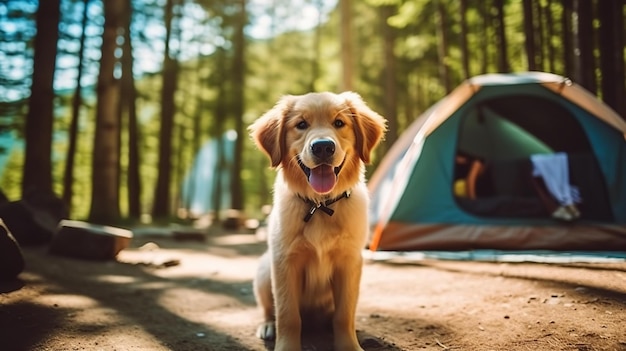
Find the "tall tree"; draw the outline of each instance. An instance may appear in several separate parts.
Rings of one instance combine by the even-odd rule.
[[[482,57],[480,61],[480,73],[484,74],[488,72],[489,62],[489,36],[491,25],[491,18],[490,11],[491,5],[489,0],[478,2],[478,7],[482,24],[481,27],[483,34],[479,36],[479,40],[480,52],[482,52]]]
[[[211,81],[217,90],[216,100],[214,106],[214,111],[213,115],[216,116],[213,126],[211,135],[218,141],[216,153],[219,157],[218,162],[218,169],[214,172],[215,180],[214,179],[215,189],[219,189],[223,181],[221,177],[223,173],[219,171],[224,164],[223,151],[223,143],[222,141],[225,128],[225,121],[225,117],[228,113],[227,95],[228,97],[227,80],[228,73],[218,69],[213,76]],[[214,215],[214,219],[217,223],[220,219],[220,210],[223,202],[222,191],[213,191],[213,195],[211,199],[212,208],[215,210]],[[215,54],[216,67],[226,67],[228,66],[226,49],[218,47]]]
[[[448,93],[452,90],[449,65],[448,60],[448,30],[447,26],[448,18],[445,6],[442,0],[438,0],[435,2],[436,8],[436,24],[438,41],[437,39],[438,57],[439,61],[438,65],[440,78],[445,89],[446,93]]]
[[[354,64],[353,59],[352,28],[352,7],[351,0],[339,0],[340,13],[341,19],[340,23],[341,53],[341,64],[342,70],[341,89],[345,91],[349,90],[353,90],[353,68]]]
[[[533,7],[532,0],[523,0],[523,25],[525,37],[524,45],[527,59],[527,66],[529,71],[533,71],[537,70],[536,54],[535,49],[535,34],[533,20]]]
[[[72,114],[68,138],[68,147],[65,166],[63,184],[63,193],[62,198],[71,214],[72,197],[73,197],[74,168],[76,152],[76,148],[80,118],[80,112],[82,104],[82,84],[84,53],[84,49],[86,37],[86,30],[88,18],[88,10],[89,0],[83,0],[82,27],[78,56],[76,85],[72,101]]]
[[[170,39],[172,35],[173,9],[177,0],[167,0],[165,8],[165,26],[166,30],[161,97],[161,124],[159,136],[159,159],[157,181],[155,192],[153,211],[153,218],[164,218],[170,215],[171,197],[172,155],[172,146],[175,106],[175,94],[177,87],[178,71],[179,65],[170,48]]]
[[[593,40],[594,36],[593,25],[593,2],[588,0],[573,0],[573,8],[575,13],[573,26],[574,32],[574,80],[591,92],[595,94],[597,90],[595,71],[594,45]]]
[[[624,118],[626,118],[626,105],[624,101],[624,96],[626,95],[624,65],[624,42],[623,37],[624,29],[623,10],[624,4],[622,0],[603,0],[597,2],[598,8],[598,15],[600,24],[598,37],[599,43],[601,78],[601,88],[602,100],[614,109]]]
[[[396,28],[389,25],[388,19],[396,13],[396,5],[384,5],[380,7],[381,21],[381,29],[383,45],[383,62],[384,62],[382,79],[384,102],[384,114],[388,122],[388,129],[386,137],[389,142],[385,146],[394,142],[398,136],[397,86],[396,67],[396,57],[394,52],[396,40]]]
[[[141,162],[139,148],[141,139],[138,126],[136,102],[137,93],[135,85],[133,70],[134,62],[131,29],[132,17],[133,9],[131,0],[125,0],[126,8],[123,21],[124,33],[121,61],[122,72],[121,81],[121,100],[120,104],[121,120],[125,115],[128,135],[127,141],[128,145],[128,165],[127,169],[128,205],[129,217],[135,219],[139,218],[141,214],[141,191],[140,162]]]
[[[245,89],[245,74],[246,70],[245,53],[246,46],[245,31],[247,20],[246,0],[236,0],[237,10],[235,20],[233,43],[232,85],[233,101],[232,110],[235,120],[235,129],[237,136],[235,143],[235,148],[233,164],[233,170],[231,182],[231,191],[232,201],[231,205],[233,209],[243,209],[243,185],[241,179],[242,162],[244,135]]]
[[[468,0],[460,0],[460,27],[461,31],[460,36],[460,44],[461,52],[462,68],[463,78],[467,79],[471,77],[470,68],[469,57],[470,57],[468,45],[468,27],[467,22]]]
[[[533,11],[535,17],[533,22],[534,26],[535,36],[534,35],[535,43],[534,42],[537,57],[536,59],[537,65],[538,70],[545,70],[546,65],[544,45],[544,22],[543,18],[544,14],[542,3],[541,1],[532,1]]]
[[[504,0],[494,0],[494,4],[493,4],[496,15],[494,19],[496,32],[496,42],[498,55],[497,56],[497,64],[498,72],[505,73],[510,71],[508,59],[507,41],[506,38],[504,8]]]
[[[103,2],[104,10],[104,29],[102,33],[102,39],[100,69],[98,77],[97,90],[96,122],[92,161],[92,198],[89,217],[91,221],[102,223],[109,223],[117,221],[120,217],[119,202],[119,154],[120,132],[118,108],[120,93],[120,82],[115,77],[115,67],[117,63],[116,52],[118,48],[117,40],[122,18],[126,8],[124,0],[108,0]]]
[[[313,56],[311,62],[311,78],[309,87],[309,91],[316,91],[316,84],[320,76],[320,69],[321,47],[321,36],[323,25],[323,1],[319,0],[315,1],[316,8],[318,12],[318,16],[316,25],[314,29],[313,50]]]
[[[564,65],[562,74],[568,76],[573,75],[574,71],[573,52],[573,33],[574,31],[572,23],[573,19],[573,0],[562,0],[561,32],[562,52],[563,52],[562,57]]]
[[[545,13],[543,17],[544,17],[546,21],[546,25],[545,42],[547,49],[547,54],[548,72],[556,72],[556,58],[555,47],[552,43],[552,38],[553,40],[555,30],[554,26],[554,22],[552,6],[552,0],[547,0],[545,8],[543,7]]]
[[[23,194],[33,189],[46,192],[52,192],[52,164],[51,160],[54,111],[54,96],[53,83],[56,64],[57,44],[59,36],[60,0],[39,1],[39,6],[36,17],[37,33],[35,39],[31,93],[25,125],[25,156],[23,172],[22,189]]]

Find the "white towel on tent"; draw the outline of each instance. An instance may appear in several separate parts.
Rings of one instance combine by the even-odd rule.
[[[566,206],[581,202],[581,200],[578,188],[570,184],[569,180],[568,159],[566,153],[561,152],[552,154],[538,154],[530,156],[533,166],[533,176],[541,176],[548,190],[561,205]]]

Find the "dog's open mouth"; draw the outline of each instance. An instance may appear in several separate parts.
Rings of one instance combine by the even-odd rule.
[[[305,174],[311,187],[318,193],[323,194],[330,192],[334,187],[337,182],[338,175],[343,166],[343,162],[339,167],[333,167],[332,165],[324,164],[318,166],[314,168],[309,168],[302,163],[302,161],[298,158],[298,163]]]

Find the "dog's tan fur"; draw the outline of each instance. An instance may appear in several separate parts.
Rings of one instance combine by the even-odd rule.
[[[251,135],[258,147],[267,153],[278,172],[274,187],[274,203],[268,226],[268,252],[262,256],[254,285],[255,295],[264,312],[265,321],[258,329],[258,336],[267,340],[276,339],[275,351],[300,351],[302,321],[309,322],[309,316],[326,317],[333,323],[334,347],[337,351],[362,350],[357,341],[354,321],[362,267],[362,250],[365,244],[368,222],[367,216],[368,196],[364,178],[364,164],[370,162],[370,153],[384,135],[386,120],[369,108],[356,93],[346,92],[341,94],[325,93],[312,93],[300,96],[285,96],[273,108],[261,117],[250,127]],[[298,159],[308,168],[315,168],[318,161],[312,153],[311,143],[321,138],[335,142],[333,157],[324,163],[340,168],[334,188],[321,195],[312,188],[299,164]],[[343,198],[328,206],[334,210],[332,217],[318,210],[307,223],[302,219],[312,206],[305,202],[305,198],[318,203],[337,198],[347,191],[351,192],[349,198]]]

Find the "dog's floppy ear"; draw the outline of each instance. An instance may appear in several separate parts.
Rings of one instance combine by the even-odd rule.
[[[354,127],[356,139],[356,149],[360,157],[366,164],[370,162],[370,153],[382,138],[386,130],[386,119],[368,107],[359,95],[353,92],[346,92],[339,94],[345,99],[346,103],[350,109],[354,119]]]
[[[265,152],[271,158],[271,166],[275,167],[279,166],[286,151],[286,147],[284,137],[284,121],[293,104],[294,96],[283,96],[274,107],[259,118],[248,128],[250,134],[257,146]]]

